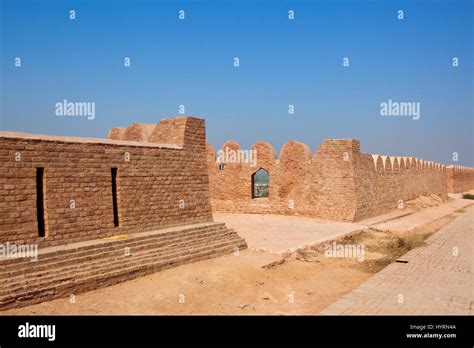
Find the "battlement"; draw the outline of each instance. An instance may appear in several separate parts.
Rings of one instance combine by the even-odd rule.
[[[120,127],[112,128],[108,133],[108,138],[113,140],[132,141],[147,144],[159,143],[172,145],[187,149],[194,148],[196,144],[202,147],[205,142],[204,119],[200,118],[185,116],[174,117],[163,119],[157,124],[132,123],[126,128]]]
[[[213,211],[257,213],[272,213],[309,216],[329,219],[355,221],[399,208],[401,203],[423,195],[437,194],[442,198],[447,198],[447,167],[443,164],[412,157],[360,153],[360,141],[353,139],[330,139],[324,141],[314,153],[308,145],[293,140],[284,144],[278,156],[273,146],[265,141],[258,141],[249,150],[254,151],[255,163],[240,161],[223,163],[219,157],[218,152],[243,151],[240,145],[234,140],[227,141],[217,153],[211,144],[206,144],[210,181],[211,200]],[[260,168],[269,174],[268,196],[255,198],[253,194],[253,176]],[[454,173],[470,173],[474,168],[456,167]],[[462,188],[473,188],[474,180],[468,179]]]
[[[278,156],[273,146],[267,142],[263,141],[256,142],[250,149],[257,151],[260,165],[266,164],[271,165],[282,162],[289,162],[309,165],[313,160],[317,160],[319,155],[325,151],[331,152],[339,148],[346,153],[367,155],[360,153],[360,141],[352,139],[329,139],[324,141],[318,149],[313,153],[308,145],[295,141],[289,141],[284,144]],[[371,154],[374,164],[373,168],[374,172],[384,172],[388,173],[397,172],[405,170],[424,171],[433,171],[444,172],[446,166],[442,164],[413,157],[392,156],[375,154]],[[241,146],[235,140],[231,140],[224,143],[220,149],[222,152],[226,149],[237,151],[242,150]],[[217,156],[213,145],[207,142],[206,147],[207,154],[209,159],[213,159],[217,162]],[[474,168],[455,166],[457,171],[474,171]],[[228,163],[231,165],[235,163]]]
[[[388,172],[386,173],[397,172],[406,170],[421,171],[431,171],[444,172],[445,166],[439,163],[431,161],[427,161],[413,157],[389,156],[371,154],[374,161],[374,168],[375,172]]]
[[[461,166],[457,165],[451,165],[446,167],[447,168],[451,170],[456,173],[474,173],[474,168],[470,167]]]
[[[467,167],[456,165],[452,165],[447,167],[446,168],[447,186],[448,192],[457,193],[464,192],[470,190],[474,188],[474,168]]]

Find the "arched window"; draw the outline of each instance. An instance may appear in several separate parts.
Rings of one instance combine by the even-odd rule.
[[[261,168],[255,172],[252,176],[252,198],[258,198],[269,197],[269,173],[265,169]]]

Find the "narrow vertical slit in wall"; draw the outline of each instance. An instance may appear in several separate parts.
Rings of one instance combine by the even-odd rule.
[[[117,168],[111,168],[112,180],[112,186],[113,206],[114,226],[117,227],[119,226],[118,204],[117,195]]]
[[[44,195],[44,168],[38,167],[40,168],[36,168],[36,183],[37,211],[38,233],[39,237],[45,237],[45,228]]]

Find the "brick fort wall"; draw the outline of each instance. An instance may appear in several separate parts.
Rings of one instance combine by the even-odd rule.
[[[456,166],[450,166],[446,167],[447,182],[447,186],[448,192],[455,193],[459,193],[468,191],[474,189],[474,168],[460,166],[454,165]]]
[[[114,128],[109,134],[109,139],[70,138],[42,136],[20,133],[0,132],[0,155],[2,163],[0,167],[0,244],[9,241],[20,243],[36,243],[46,246],[188,224],[212,221],[206,155],[204,120],[190,117],[178,117],[164,120],[157,125],[133,124],[127,128]],[[44,205],[43,213],[46,237],[39,237],[38,214],[38,168],[43,168],[42,189]],[[117,208],[114,213],[112,178],[112,168],[116,168],[116,194]]]
[[[211,144],[207,144],[207,151],[212,209],[217,212],[270,213],[278,214],[299,215],[335,220],[354,221],[385,213],[398,208],[407,201],[422,195],[436,194],[445,200],[447,196],[447,179],[445,165],[410,157],[374,155],[360,152],[360,143],[356,140],[325,140],[313,155],[308,146],[302,143],[291,141],[284,145],[278,157],[272,145],[262,141],[257,142],[251,149],[257,152],[255,167],[250,163],[226,163],[219,167],[218,155]],[[262,167],[269,173],[269,197],[252,198],[252,175]],[[474,179],[459,170],[454,178],[459,189],[473,188]],[[228,141],[222,146],[221,151],[227,152],[243,150],[236,141]]]

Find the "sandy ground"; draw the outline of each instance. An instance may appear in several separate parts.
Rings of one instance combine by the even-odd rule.
[[[120,284],[76,296],[75,303],[70,303],[69,299],[60,299],[23,308],[6,311],[1,314],[118,314],[156,315],[161,314],[315,314],[370,276],[371,274],[346,266],[357,261],[351,260],[336,260],[324,259],[320,262],[305,262],[294,259],[269,269],[260,267],[262,255],[246,249],[239,256],[231,255],[186,265]]]

